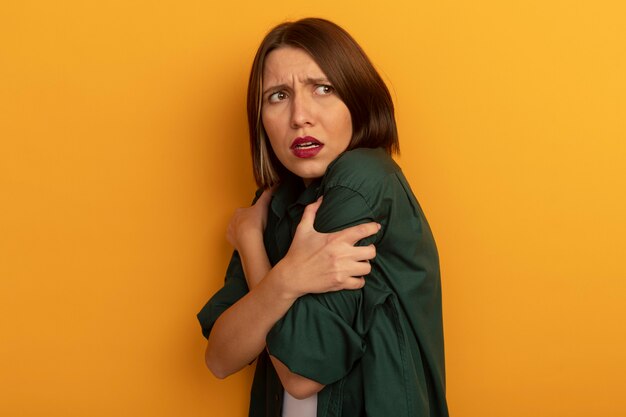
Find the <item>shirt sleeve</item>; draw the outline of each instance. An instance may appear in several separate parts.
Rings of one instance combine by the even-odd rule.
[[[277,322],[268,335],[266,341],[269,352],[280,360],[293,372],[326,385],[330,384],[344,377],[362,356],[365,350],[362,327],[363,305],[363,290],[344,290],[320,294],[308,294],[299,298],[281,320]],[[372,211],[360,194],[348,188],[337,186],[325,191],[323,202],[316,215],[315,229],[324,233],[334,232],[353,225],[373,221],[375,217]],[[366,245],[376,241],[378,234],[358,242],[359,245]]]
[[[225,279],[224,286],[215,294],[211,298],[197,315],[199,321],[202,329],[202,333],[207,339],[215,322],[223,312],[248,293],[249,289],[245,277],[240,257],[237,251],[234,251],[227,269]],[[255,204],[260,197],[263,191],[262,189],[257,189],[252,204]]]
[[[214,324],[221,314],[245,295],[249,291],[238,252],[234,251],[227,269],[225,279],[224,285],[218,292],[214,294],[197,315],[197,317],[200,323],[204,337],[208,338]]]

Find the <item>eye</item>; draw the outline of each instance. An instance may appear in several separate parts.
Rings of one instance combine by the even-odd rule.
[[[278,92],[273,93],[268,96],[268,101],[271,103],[277,103],[287,98],[287,94],[285,92],[281,91],[276,91]]]
[[[332,94],[335,90],[332,86],[328,85],[317,85],[315,89],[315,93],[321,95],[327,95]]]

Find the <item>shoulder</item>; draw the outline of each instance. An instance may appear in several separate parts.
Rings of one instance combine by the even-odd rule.
[[[390,177],[401,171],[399,167],[392,158],[388,155],[384,149],[359,148],[345,152],[330,164],[322,181],[322,188],[326,190],[337,186],[349,188],[356,191],[365,192],[373,188],[379,187]]]

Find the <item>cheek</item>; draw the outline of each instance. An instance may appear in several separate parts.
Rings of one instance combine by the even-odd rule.
[[[353,131],[351,116],[348,109],[346,108],[342,118],[341,121],[342,130],[344,135],[347,136],[348,140],[351,140]]]
[[[263,125],[264,130],[266,134],[266,139],[269,145],[275,153],[281,148],[277,146],[277,141],[280,136],[279,132],[277,132],[277,124],[269,117],[262,115],[261,117],[261,121]]]
[[[350,115],[351,114],[348,114],[345,120],[345,125],[346,129],[349,133],[349,136],[352,136],[352,129],[353,129],[352,125],[352,121]]]
[[[261,122],[266,132],[271,129],[271,123],[265,112],[262,112],[261,115]]]
[[[270,114],[264,112],[261,116],[261,120],[267,134],[271,137],[275,136],[279,130],[279,124],[276,119],[276,117]]]

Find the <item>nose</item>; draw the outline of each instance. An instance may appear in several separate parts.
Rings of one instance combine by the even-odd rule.
[[[307,98],[305,94],[295,94],[295,96],[291,102],[291,128],[298,129],[304,127],[313,125],[313,112],[311,100]]]

